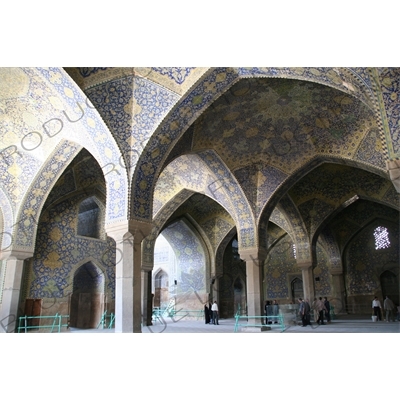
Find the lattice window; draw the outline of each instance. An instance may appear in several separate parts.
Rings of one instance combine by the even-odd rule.
[[[388,231],[386,227],[378,226],[374,231],[375,244],[375,248],[376,250],[380,249],[389,248],[391,244],[390,245],[389,235]]]
[[[293,244],[292,246],[293,256],[296,260],[297,257],[296,244]]]

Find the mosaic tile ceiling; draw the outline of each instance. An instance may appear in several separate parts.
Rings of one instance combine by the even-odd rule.
[[[70,68],[0,68],[0,132],[2,157],[5,162],[0,163],[0,202],[5,222],[4,231],[11,234],[13,223],[22,215],[21,229],[31,220],[37,220],[46,197],[67,165],[83,147],[89,150],[105,174],[107,197],[106,223],[125,220],[129,214],[140,220],[148,220],[165,205],[188,183],[168,186],[168,196],[157,189],[153,202],[153,190],[165,161],[170,162],[188,152],[196,152],[212,173],[206,179],[200,174],[196,183],[193,175],[190,190],[199,191],[199,186],[224,207],[235,221],[241,245],[256,245],[250,239],[267,203],[285,180],[316,157],[332,157],[386,176],[385,161],[400,156],[399,113],[398,94],[400,71],[395,68],[245,68],[144,67],[136,68],[78,67]],[[233,191],[210,192],[210,179],[226,181]],[[21,246],[29,247],[35,239],[26,233],[15,237]],[[138,162],[131,187],[135,190],[128,194],[129,166],[135,167]],[[385,202],[392,202],[396,197],[387,191]],[[324,204],[314,202],[313,207],[320,209]],[[128,207],[129,194],[132,199],[130,211]]]
[[[349,158],[354,158],[359,145],[370,130],[376,127],[373,111],[357,99],[329,87],[310,82],[285,79],[251,79],[237,83],[227,94],[222,96],[195,122],[193,150],[198,151],[213,147],[232,171],[253,163],[268,164],[288,175],[317,154]]]

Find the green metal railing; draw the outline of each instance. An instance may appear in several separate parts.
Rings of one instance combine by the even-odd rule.
[[[272,330],[272,327],[276,327],[280,328],[283,333],[285,329],[284,319],[282,314],[277,315],[265,316],[267,315],[259,316],[251,316],[241,315],[240,316],[238,312],[235,316],[235,322],[234,333],[238,332],[239,327],[264,327],[269,326]],[[268,324],[268,325],[264,323],[266,319],[271,320],[274,322],[277,321],[277,323]],[[255,320],[260,319],[260,323],[254,322],[249,322],[249,319],[253,319]],[[241,323],[240,320],[246,320],[246,323]]]
[[[56,315],[50,316],[23,316],[19,317],[18,330],[20,334],[22,330],[25,334],[31,329],[49,329],[52,334],[55,329],[59,333],[62,327],[69,327],[69,323],[62,323],[63,317],[69,319],[69,315],[63,315],[56,313]],[[43,320],[47,319],[53,321],[48,324],[41,324],[39,320],[39,325],[33,325],[29,324],[29,321],[35,319]]]
[[[115,316],[113,313],[107,314],[107,309],[102,315],[102,316],[98,325],[97,324],[97,329],[101,328],[100,327],[100,325],[103,330],[106,326],[106,328],[110,329],[112,328],[115,321]],[[107,327],[107,320],[109,321]]]
[[[153,320],[157,320],[161,321],[162,316],[173,317],[184,317],[188,316],[191,317],[195,317],[199,319],[204,317],[204,311],[203,309],[197,310],[188,310],[178,309],[178,310],[170,308],[163,309],[156,307],[153,310],[152,314]]]

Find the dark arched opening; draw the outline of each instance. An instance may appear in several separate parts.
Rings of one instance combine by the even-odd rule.
[[[88,262],[79,267],[75,273],[73,281],[73,292],[71,297],[70,316],[70,326],[82,329],[96,328],[101,320],[101,316],[104,311],[104,275],[100,269],[91,262]]]

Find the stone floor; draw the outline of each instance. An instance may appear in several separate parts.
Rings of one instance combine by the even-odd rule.
[[[377,333],[400,333],[400,322],[384,322],[386,321],[373,322],[370,316],[356,316],[340,316],[332,321],[330,324],[322,325],[318,325],[314,323],[311,327],[293,326],[287,326],[283,332],[279,325],[270,325],[271,330],[262,332],[260,328],[253,329],[240,332],[241,333],[261,333],[265,334],[280,333]],[[153,326],[146,326],[142,328],[142,333],[234,333],[235,323],[235,319],[221,319],[218,325],[206,324],[201,320],[189,320],[174,318],[164,318],[160,321],[153,322]],[[92,329],[82,330],[71,328],[66,332],[75,333],[114,333],[114,329]]]

